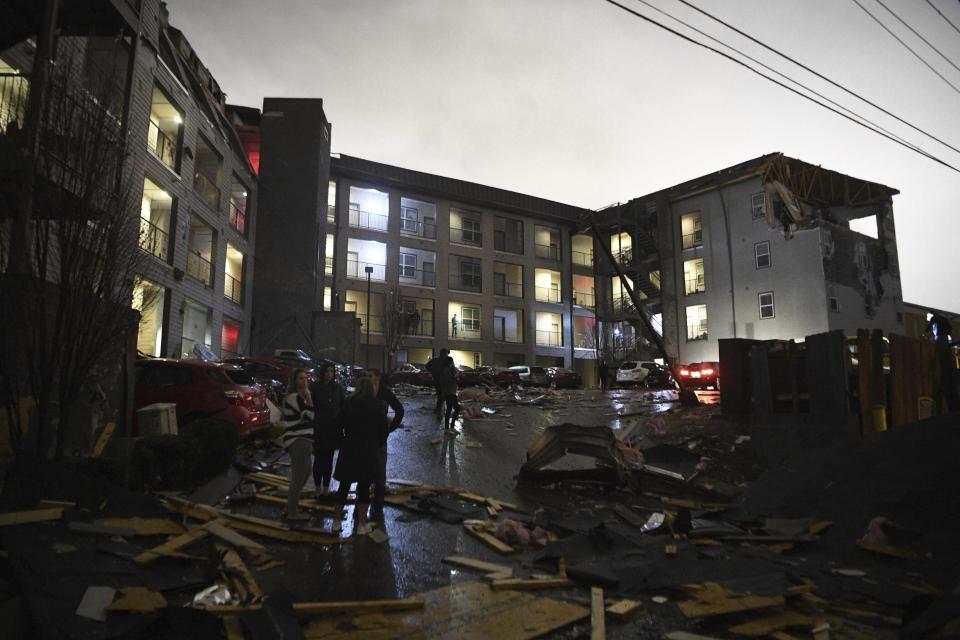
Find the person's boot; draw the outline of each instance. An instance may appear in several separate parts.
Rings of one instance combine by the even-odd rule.
[[[338,505],[333,514],[332,519],[332,532],[338,534],[342,531],[342,523],[344,515],[344,508],[342,505]]]
[[[370,528],[367,522],[367,513],[368,505],[365,503],[355,503],[354,516],[354,531],[355,535],[363,536],[369,534]]]
[[[383,522],[384,518],[384,504],[375,504],[371,507],[369,520],[375,522]]]

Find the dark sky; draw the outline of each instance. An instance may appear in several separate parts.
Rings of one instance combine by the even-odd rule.
[[[898,188],[902,193],[894,199],[905,300],[960,312],[960,283],[953,260],[960,243],[960,175],[811,104],[733,64],[666,33],[599,0],[168,0],[171,23],[183,31],[233,103],[260,107],[264,96],[322,97],[333,128],[333,151],[482,183],[592,208],[623,201],[775,150],[835,170]],[[960,94],[934,75],[851,1],[845,0],[693,0],[697,4],[960,148]],[[671,0],[649,1],[817,88],[958,167],[960,156],[863,106]],[[960,67],[960,35],[921,0],[884,0],[886,4]],[[903,28],[873,0],[860,0],[949,80],[960,87],[960,73]],[[932,0],[956,24],[960,24],[960,2]],[[622,0],[636,10],[656,16],[636,0]]]

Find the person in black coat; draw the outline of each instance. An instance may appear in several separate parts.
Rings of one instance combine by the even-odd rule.
[[[389,434],[401,426],[405,412],[402,404],[393,392],[383,381],[381,371],[372,367],[366,371],[373,385],[375,397],[381,402],[383,428],[378,453],[378,465],[371,514],[371,520],[382,520],[385,500],[386,485],[387,441]],[[387,411],[389,407],[394,413],[392,421],[388,419]]]
[[[370,531],[367,521],[370,485],[375,481],[378,473],[378,452],[385,427],[383,403],[376,398],[371,380],[365,377],[358,380],[354,394],[347,399],[343,416],[344,434],[334,476],[339,482],[337,497],[338,508],[334,517],[333,530],[340,531],[344,507],[352,484],[357,483],[357,498],[354,511],[354,532],[358,535],[364,535]]]
[[[335,368],[331,363],[325,363],[320,370],[320,379],[309,387],[314,405],[314,454],[313,475],[318,499],[329,494],[332,475],[334,453],[340,446],[343,428],[341,417],[345,396],[343,388],[335,379]]]
[[[445,362],[448,356],[448,349],[442,348],[437,357],[431,359],[426,365],[426,369],[431,373],[436,394],[436,403],[435,412],[438,416],[442,415],[443,396],[440,387],[439,379],[441,370],[445,367]]]

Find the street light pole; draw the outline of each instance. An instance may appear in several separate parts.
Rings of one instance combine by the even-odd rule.
[[[370,363],[370,322],[371,300],[371,275],[373,271],[373,266],[367,265],[365,269],[367,280],[366,331],[366,352],[365,356],[366,362],[365,364],[367,369],[369,369]]]

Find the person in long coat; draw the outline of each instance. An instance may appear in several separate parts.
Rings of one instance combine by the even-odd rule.
[[[317,497],[321,498],[329,494],[332,477],[334,454],[341,444],[343,428],[341,420],[345,396],[343,388],[335,379],[336,369],[331,363],[325,363],[320,370],[320,379],[309,387],[314,403],[314,456],[313,473]]]
[[[356,389],[346,402],[343,422],[345,430],[334,476],[339,483],[336,499],[338,507],[333,524],[334,531],[340,531],[343,512],[351,485],[356,482],[357,497],[354,510],[354,533],[364,535],[371,530],[366,520],[370,497],[370,485],[375,482],[379,463],[378,453],[384,427],[384,409],[374,393],[372,381],[368,378],[360,378],[357,382]]]

